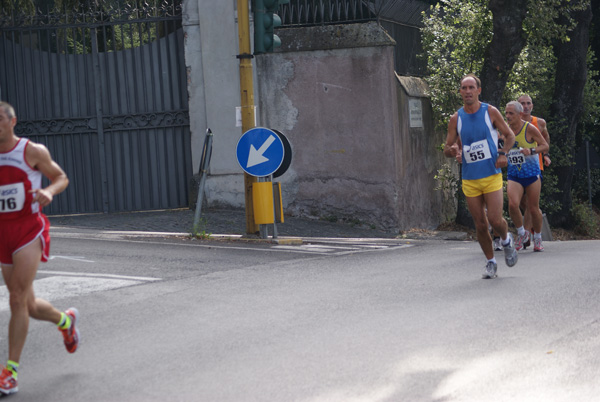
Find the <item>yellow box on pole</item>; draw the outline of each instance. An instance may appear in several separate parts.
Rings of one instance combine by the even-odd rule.
[[[252,184],[252,194],[254,214],[254,220],[256,224],[270,224],[274,223],[273,185],[272,182],[256,182]]]

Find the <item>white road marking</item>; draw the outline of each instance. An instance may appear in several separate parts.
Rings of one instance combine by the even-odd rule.
[[[49,260],[52,260],[56,258],[60,258],[64,259],[77,261],[81,262],[85,262],[92,263],[95,261],[88,260],[84,257],[80,256],[67,256],[53,255],[49,257]]]
[[[66,276],[87,277],[102,278],[119,279],[135,281],[144,281],[148,282],[159,281],[163,279],[161,278],[147,277],[129,276],[110,274],[91,273],[73,272],[59,271],[45,270],[39,269],[38,272],[40,274],[57,275]]]
[[[305,244],[296,246],[278,245],[271,247],[274,249],[282,251],[286,251],[300,253],[306,253],[327,255],[332,254],[339,255],[363,252],[412,247],[412,245],[405,244],[395,245],[378,245],[362,244],[339,246],[334,246],[329,244],[325,245],[321,244]]]
[[[44,299],[50,301],[58,300],[67,297],[73,297],[91,293],[109,290],[141,284],[144,281],[125,279],[112,279],[97,277],[92,278],[84,277],[58,276],[54,276],[46,278],[34,280],[34,289],[36,296]],[[6,286],[0,286],[0,311],[4,311],[9,309],[9,305],[8,292]]]
[[[346,251],[351,250],[357,250],[357,247],[339,246],[324,245],[310,244],[305,244],[296,246],[290,245],[277,245],[273,246],[274,249],[287,250],[301,251],[318,252]]]
[[[319,242],[311,244],[310,239],[306,239],[306,244],[296,246],[292,245],[282,245],[263,243],[269,247],[242,246],[230,244],[224,244],[217,242],[168,242],[170,236],[185,237],[186,233],[110,231],[78,231],[74,228],[60,227],[60,231],[51,234],[56,238],[73,238],[89,240],[95,240],[124,243],[154,244],[187,247],[197,247],[215,249],[245,250],[263,252],[281,252],[307,254],[332,255],[342,255],[363,252],[412,247],[413,244],[400,243],[389,239],[378,239],[388,244],[375,244],[376,239],[358,238],[316,238],[312,241]],[[160,237],[168,241],[158,241],[148,240],[153,237]],[[136,237],[144,237],[144,240],[132,239]],[[260,243],[252,243],[255,245]]]

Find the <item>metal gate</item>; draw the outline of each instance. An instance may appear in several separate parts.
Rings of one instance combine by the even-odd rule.
[[[17,135],[45,144],[69,177],[71,185],[44,212],[52,214],[129,211],[173,208],[188,206],[188,181],[192,174],[187,86],[184,58],[181,0],[142,8],[110,8],[105,1],[93,9],[29,14],[0,13],[0,98],[15,106],[18,122],[16,129]]]

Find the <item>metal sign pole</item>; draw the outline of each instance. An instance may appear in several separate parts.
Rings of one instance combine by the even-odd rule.
[[[259,224],[259,233],[261,238],[263,239],[267,239],[268,237],[268,225],[266,224]],[[266,181],[264,177],[258,177],[257,180],[259,182],[264,182]]]
[[[593,206],[592,201],[591,178],[590,158],[589,145],[589,140],[586,140],[586,162],[587,168],[588,186],[588,190],[589,204],[591,210]]]
[[[199,221],[201,214],[202,203],[205,184],[207,173],[208,168],[209,168],[212,151],[212,143],[213,137],[211,129],[207,128],[200,166],[199,172],[201,175],[200,183],[199,184],[195,212],[193,225],[193,229],[196,230],[198,229]]]
[[[273,238],[274,240],[278,238],[277,223],[277,217],[276,204],[277,203],[273,202]],[[273,175],[269,175],[269,180],[272,184],[273,182]],[[274,202],[275,194],[275,190],[273,186],[273,190],[272,194],[273,196],[273,200]]]

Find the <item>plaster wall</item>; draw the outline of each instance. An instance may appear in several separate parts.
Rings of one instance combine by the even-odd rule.
[[[284,207],[289,214],[321,217],[326,216],[357,220],[391,230],[401,230],[416,227],[437,228],[444,212],[444,195],[435,189],[435,176],[443,159],[441,152],[436,149],[446,136],[434,131],[430,105],[425,95],[425,84],[417,78],[400,78],[393,69],[394,43],[376,23],[363,24],[280,30],[281,42],[289,44],[282,51],[257,57],[258,87],[261,120],[265,126],[281,130],[293,145],[293,160],[289,171],[281,177]],[[408,99],[418,99],[421,103],[423,127],[411,128],[409,122]]]
[[[235,156],[235,148],[242,129],[236,125],[236,107],[240,105],[240,93],[239,60],[235,57],[239,52],[236,1],[192,0],[183,1],[184,12],[185,52],[188,83],[192,156],[194,171],[198,171],[207,127],[213,132],[213,147],[208,179],[206,183],[205,194],[209,205],[223,205],[244,208],[244,184],[243,175]],[[192,188],[189,201],[195,203],[197,191]]]
[[[420,79],[397,77],[393,69],[394,41],[375,23],[306,28],[279,29],[278,33],[285,47],[275,52],[255,57],[255,100],[258,112],[256,125],[281,130],[291,142],[294,155],[289,170],[278,179],[282,184],[284,210],[288,214],[319,217],[333,216],[357,220],[391,230],[400,230],[416,227],[435,227],[442,221],[446,207],[443,194],[432,189],[437,185],[433,179],[444,158],[436,148],[444,140],[444,135],[433,131],[430,108]],[[240,103],[238,47],[235,1],[187,0],[184,4],[185,44],[194,168],[199,165],[206,128],[210,127],[214,133],[213,150],[205,194],[205,206],[244,207],[244,186],[243,173],[235,158],[235,148],[242,129],[236,125],[235,109]],[[409,128],[407,103],[410,98],[422,99],[424,128]]]
[[[292,167],[281,177],[284,203],[287,212],[297,215],[352,217],[362,220],[377,221],[384,227],[394,223],[395,180],[394,141],[392,134],[397,131],[398,120],[394,113],[389,113],[389,108],[396,109],[396,96],[391,80],[381,78],[393,75],[392,55],[394,49],[390,46],[348,49],[318,50],[307,52],[294,52],[278,53],[257,59],[261,120],[265,126],[281,130],[293,145]]]
[[[432,107],[427,95],[427,86],[423,80],[413,77],[404,77],[396,75],[398,103],[398,113],[400,121],[400,126],[398,146],[396,152],[398,163],[397,175],[399,196],[398,215],[400,220],[411,227],[426,228],[434,228],[444,221],[454,219],[456,212],[456,204],[454,194],[450,188],[444,188],[435,178],[443,164],[448,164],[453,173],[458,177],[458,165],[453,161],[444,157],[443,153],[439,148],[446,138],[446,133],[435,130]],[[421,110],[421,126],[411,122],[410,111],[410,101],[417,103]]]

